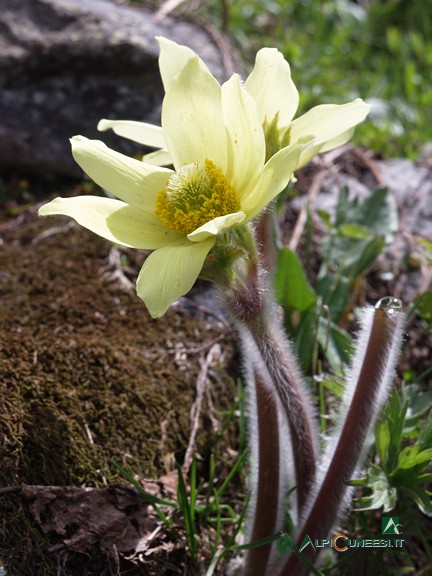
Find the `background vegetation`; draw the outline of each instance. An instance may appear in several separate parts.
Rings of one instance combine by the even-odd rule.
[[[384,156],[402,156],[416,159],[423,145],[432,139],[432,11],[428,2],[421,0],[322,0],[245,0],[238,2],[231,0],[208,0],[203,8],[203,16],[225,31],[237,44],[243,57],[252,64],[256,51],[263,46],[275,46],[281,50],[290,63],[294,80],[301,94],[300,109],[304,110],[321,103],[341,103],[359,96],[373,104],[373,111],[368,122],[356,130],[356,141]]]

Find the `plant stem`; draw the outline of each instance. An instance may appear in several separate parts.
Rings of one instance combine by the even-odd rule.
[[[237,259],[235,272],[227,283],[228,273],[219,277],[227,309],[230,313],[240,335],[244,355],[249,398],[251,473],[250,491],[252,496],[249,515],[248,538],[253,545],[285,528],[287,498],[295,484],[297,492],[297,516],[301,513],[314,480],[316,465],[316,432],[310,400],[303,384],[295,357],[283,331],[271,293],[263,281],[264,273],[261,269],[254,234],[250,227],[241,227],[236,232],[237,245],[244,256]],[[249,576],[261,576],[271,574],[275,559],[272,555],[272,543],[250,548],[246,556],[245,573]],[[287,458],[288,452],[292,456],[295,480],[289,470],[291,458]],[[217,279],[216,270],[212,275]]]
[[[280,444],[277,399],[269,383],[269,378],[262,368],[258,366],[256,360],[249,359],[253,364],[253,373],[248,383],[254,383],[255,389],[256,423],[250,425],[256,429],[251,430],[251,436],[256,436],[252,444],[251,465],[254,469],[252,473],[253,482],[249,516],[249,529],[248,542],[254,544],[277,532],[280,508],[279,498],[280,492]],[[244,574],[249,576],[265,574],[271,551],[272,542],[249,549],[245,559]]]
[[[295,470],[297,497],[297,512],[299,517],[304,506],[313,482],[315,474],[317,457],[315,440],[317,436],[310,400],[303,384],[294,354],[284,335],[278,319],[269,312],[265,311],[263,315],[247,322],[251,335],[272,380],[288,425],[294,462]]]
[[[229,307],[238,329],[241,338],[246,365],[246,379],[249,385],[250,444],[252,472],[250,489],[252,496],[247,539],[251,543],[255,543],[284,529],[288,494],[295,483],[297,490],[297,515],[301,511],[314,480],[316,461],[315,431],[309,399],[304,390],[295,359],[276,315],[268,311],[269,304],[261,302],[263,291],[258,281],[259,275],[242,285],[242,293],[231,292],[228,299]],[[250,576],[263,576],[271,573],[272,559],[272,543],[247,550],[244,574]],[[289,450],[292,455],[295,481],[292,476],[286,456]]]
[[[400,311],[401,303],[395,299],[382,299],[373,310],[366,310],[363,329],[360,334],[358,342],[358,352],[354,360],[351,374],[352,385],[348,384],[345,402],[349,406],[342,425],[337,428],[332,450],[324,473],[317,480],[296,537],[298,548],[307,534],[312,540],[326,538],[343,504],[346,484],[352,477],[361,456],[368,431],[383,403],[392,378],[398,354],[403,324],[403,315]],[[304,576],[310,571],[295,554],[291,553],[279,574],[283,576]],[[302,553],[310,562],[314,562],[320,551],[309,545]]]

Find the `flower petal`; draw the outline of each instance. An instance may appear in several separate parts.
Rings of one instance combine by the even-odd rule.
[[[160,46],[159,67],[165,91],[166,93],[170,87],[171,82],[182,70],[190,58],[198,58],[201,67],[208,72],[208,69],[204,62],[197,56],[193,50],[188,47],[176,43],[163,37],[157,37]]]
[[[39,209],[39,215],[43,216],[52,215],[63,215],[72,217],[82,226],[110,241],[126,246],[142,249],[156,249],[167,245],[179,239],[177,235],[164,229],[156,219],[150,218],[148,214],[119,200],[92,196],[82,196],[69,198],[56,198]]]
[[[103,143],[96,140],[90,140],[81,136],[76,136],[71,139],[73,156],[82,169],[100,186],[127,203],[149,213],[154,212],[157,193],[165,187],[172,171],[168,169],[149,165],[112,150]]]
[[[255,100],[258,108],[262,124],[265,122],[270,123],[277,115],[278,119],[277,124],[281,127],[286,127],[290,123],[296,112],[299,101],[299,95],[296,87],[291,78],[290,66],[281,53],[276,48],[263,48],[257,54],[254,68],[245,83],[245,87]]]
[[[364,120],[371,107],[359,98],[353,101],[342,105],[321,105],[313,108],[292,122],[290,128],[290,134],[291,142],[293,143],[303,136],[313,135],[315,140],[314,145],[319,145],[338,137]]]
[[[336,137],[325,142],[323,144],[319,152],[326,152],[334,149],[345,144],[352,138],[355,128],[353,127],[344,132],[340,134]]]
[[[253,188],[264,165],[265,159],[265,139],[261,123],[254,100],[241,85],[239,75],[233,75],[222,87],[222,106],[225,124],[228,131],[228,165],[226,175],[231,184],[241,199],[244,192]]]
[[[164,166],[172,164],[172,159],[167,149],[163,148],[150,153],[143,156],[143,162],[157,166]]]
[[[300,141],[282,149],[272,156],[265,166],[260,180],[256,187],[249,196],[247,204],[248,209],[247,214],[247,222],[256,216],[286,187],[297,167],[301,152],[309,145],[311,138],[306,138]]]
[[[301,153],[299,161],[298,168],[300,168],[304,166],[317,154],[332,150],[347,143],[351,138],[355,128],[351,128],[338,136],[337,137],[320,144],[314,144],[307,148]]]
[[[162,110],[162,124],[169,151],[176,169],[191,163],[203,164],[206,159],[213,161],[217,168],[226,174],[227,160],[227,144],[226,131],[223,119],[221,101],[221,87],[214,77],[207,71],[202,68],[197,57],[189,59],[182,70],[172,81],[164,99]]]
[[[146,259],[137,279],[137,294],[145,303],[152,317],[159,317],[163,315],[171,304],[190,290],[198,277],[208,253],[215,243],[215,238],[210,238],[202,242],[195,243],[183,241],[159,249],[151,253]]]
[[[163,148],[166,146],[162,128],[158,126],[147,123],[135,121],[101,119],[98,124],[98,130],[103,131],[111,129],[118,135],[146,146],[157,148]]]
[[[246,215],[243,211],[239,212],[217,217],[196,229],[191,233],[187,235],[187,238],[193,242],[201,242],[207,238],[215,236],[225,230],[241,223],[246,219]]]

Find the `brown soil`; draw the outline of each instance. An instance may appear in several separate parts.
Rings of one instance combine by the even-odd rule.
[[[198,375],[211,348],[219,341],[223,346],[212,350],[213,358],[207,377],[210,382],[200,424],[197,453],[204,468],[218,433],[218,411],[232,409],[236,392],[234,379],[225,372],[234,354],[232,333],[218,311],[198,304],[203,289],[194,291],[198,298],[190,298],[174,307],[160,320],[152,320],[133,288],[133,277],[145,257],[141,252],[113,249],[111,245],[64,218],[38,218],[35,201],[26,205],[8,202],[0,221],[1,263],[0,276],[0,487],[25,484],[103,486],[107,483],[125,481],[112,465],[114,461],[141,477],[157,478],[174,470],[177,463],[182,464],[190,433],[190,409],[195,400]],[[49,576],[57,574],[101,574],[110,572],[95,549],[77,560],[69,553],[67,566],[59,567],[65,559],[46,552],[58,539],[47,539],[36,526],[28,510],[27,500],[18,494],[1,497],[0,558],[9,576]],[[180,573],[164,569],[160,574]],[[142,568],[141,574],[155,574]]]

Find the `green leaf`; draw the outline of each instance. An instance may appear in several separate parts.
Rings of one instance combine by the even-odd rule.
[[[181,467],[178,465],[178,477],[177,498],[179,506],[183,514],[186,536],[188,545],[192,558],[196,558],[197,549],[196,528],[194,520],[194,512],[192,511],[185,484]]]
[[[427,322],[429,326],[432,326],[432,291],[428,291],[421,294],[415,298],[412,304],[413,308],[420,317]]]
[[[408,469],[428,464],[432,461],[432,449],[425,450],[421,450],[421,446],[417,444],[413,446],[408,446],[403,449],[400,453],[398,458],[397,469]]]
[[[417,238],[418,242],[427,250],[428,254],[428,259],[431,260],[432,260],[432,241],[427,240],[426,238],[418,237]]]
[[[430,517],[432,517],[432,504],[431,499],[427,491],[420,487],[419,485],[414,488],[407,489],[407,493],[411,495],[412,498],[415,502],[421,511],[421,512]]]
[[[348,485],[355,486],[361,486],[365,488],[370,489],[372,493],[368,496],[353,500],[353,508],[358,511],[377,509],[382,507],[385,513],[391,510],[396,506],[397,498],[397,494],[396,489],[389,484],[388,478],[384,471],[376,465],[372,465],[369,470],[365,478],[350,481]]]
[[[388,453],[391,440],[390,431],[389,425],[387,421],[383,421],[377,428],[375,438],[375,443],[376,447],[381,463],[385,468],[388,461]]]
[[[279,251],[277,261],[275,277],[275,290],[278,303],[285,308],[302,312],[308,310],[316,300],[316,295],[309,283],[302,265],[295,252],[286,247]]]
[[[178,508],[176,503],[159,498],[145,491],[131,473],[129,472],[116,462],[112,460],[112,463],[117,469],[135,488],[143,499],[151,504],[158,516],[166,526],[168,530],[171,530],[173,526],[173,522],[159,507],[159,505],[168,506],[174,508]]]
[[[322,247],[323,265],[320,271],[320,277],[326,275],[331,269],[336,267],[340,276],[348,276],[351,280],[363,273],[383,249],[384,245],[392,242],[398,227],[397,208],[393,196],[389,195],[386,189],[381,188],[374,191],[370,196],[363,200],[355,199],[349,202],[347,193],[345,189],[341,190],[336,215],[335,228],[324,241]]]
[[[340,235],[344,237],[358,240],[362,240],[370,238],[371,233],[369,229],[363,226],[355,224],[342,224],[339,228]]]
[[[337,205],[336,209],[335,222],[335,226],[338,227],[347,221],[349,221],[348,215],[350,204],[348,199],[349,191],[348,187],[344,186],[340,191]]]
[[[361,240],[348,251],[342,259],[341,265],[344,274],[353,279],[359,276],[366,271],[373,262],[382,251],[384,247],[384,236],[375,236],[367,240]]]
[[[328,321],[325,317],[321,317],[318,326],[318,341],[333,371],[337,374],[342,376],[345,372],[345,368],[350,362],[353,350],[353,345],[351,337],[343,330],[337,326],[334,322],[330,322],[330,327]]]
[[[428,483],[426,484],[431,484],[432,482],[432,473],[428,473],[424,474],[421,474],[417,476],[417,483],[419,484]]]
[[[424,414],[424,413],[432,408],[432,391],[422,392],[419,386],[415,384],[411,384],[405,387],[405,393],[407,400],[408,404],[407,419],[410,420],[417,419]]]
[[[136,489],[144,500],[154,506],[157,505],[161,505],[174,508],[178,508],[177,504],[172,501],[160,498],[144,490],[137,480],[134,477],[134,476],[114,460],[111,460],[111,462],[117,469]]]
[[[355,199],[349,202],[347,190],[341,189],[334,226],[329,231],[322,244],[321,252],[323,259],[315,289],[317,294],[322,296],[323,302],[329,308],[331,320],[335,323],[339,322],[350,300],[353,282],[365,273],[389,241],[393,238],[397,228],[397,213],[393,197],[389,196],[386,189],[378,189],[367,198],[363,200]]]
[[[345,310],[351,293],[351,279],[342,274],[335,275],[329,273],[319,279],[316,285],[316,291],[318,295],[322,296],[322,301],[324,305],[328,306],[331,320],[336,323],[339,321]]]
[[[345,211],[345,219],[338,222],[339,227],[343,224],[355,224],[365,228],[372,234],[385,236],[387,245],[393,240],[398,228],[398,219],[396,202],[393,195],[388,194],[387,188],[378,188],[364,199],[355,199],[349,202]]]
[[[333,394],[340,399],[342,399],[344,393],[345,385],[341,378],[333,376],[330,374],[326,374],[325,378],[321,375],[315,377],[315,380],[319,382],[325,389],[329,391]]]
[[[316,338],[316,330],[318,321],[319,307],[317,306],[311,306],[308,311],[302,314],[301,321],[297,330],[292,332],[294,339],[295,351],[298,357],[299,362],[302,369],[307,372],[311,364]]]
[[[331,217],[329,212],[323,210],[317,209],[317,213],[324,225],[330,230],[333,226],[331,221]]]
[[[397,390],[394,390],[391,395],[386,407],[381,424],[377,427],[376,438],[380,435],[381,427],[388,426],[388,434],[385,432],[389,441],[386,447],[386,453],[382,454],[378,451],[384,469],[389,476],[392,473],[397,461],[403,434],[405,420],[405,416],[407,411],[408,405],[404,394],[399,394]],[[380,450],[384,450],[384,438],[378,438],[378,444],[381,440]]]
[[[421,428],[421,432],[418,441],[418,445],[423,449],[428,449],[432,448],[432,413],[431,413],[425,425]]]

